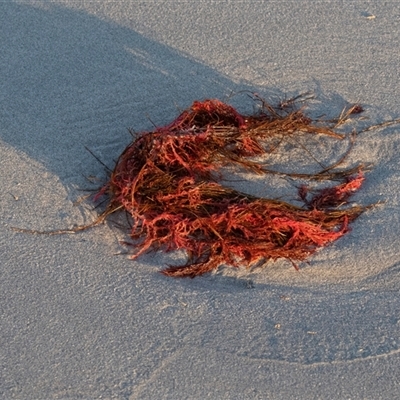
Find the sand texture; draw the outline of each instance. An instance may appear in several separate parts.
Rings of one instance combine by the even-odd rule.
[[[125,233],[111,222],[75,235],[31,235],[13,231],[11,227],[43,230],[65,228],[92,222],[98,214],[87,201],[76,205],[77,199],[104,183],[107,175],[102,165],[84,148],[88,148],[110,168],[131,139],[127,127],[140,132],[169,122],[195,100],[218,98],[244,110],[252,109],[244,90],[276,102],[310,91],[315,97],[306,110],[312,116],[336,117],[347,104],[360,103],[364,106],[363,120],[346,125],[348,131],[400,118],[399,78],[400,7],[397,2],[358,1],[144,1],[83,1],[2,1],[0,7],[0,181],[2,189],[0,199],[0,399],[397,399],[400,391],[400,155],[400,125],[393,125],[359,134],[348,163],[373,163],[362,190],[353,197],[357,204],[381,203],[356,220],[350,233],[316,254],[297,271],[288,261],[278,261],[253,270],[224,268],[194,279],[172,279],[158,273],[166,265],[184,261],[183,253],[150,253],[132,261],[119,241],[127,239]],[[235,188],[262,196],[273,193],[290,201],[295,193],[294,182],[277,177],[242,174]],[[333,149],[317,145],[308,148],[319,158],[328,161]],[[281,166],[291,166],[291,145],[277,162]]]

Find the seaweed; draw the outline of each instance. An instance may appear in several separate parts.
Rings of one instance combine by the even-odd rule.
[[[166,251],[185,250],[188,261],[182,265],[171,265],[161,271],[164,275],[174,277],[195,277],[224,265],[233,267],[263,265],[281,258],[289,260],[297,270],[298,263],[305,260],[319,248],[326,246],[349,232],[351,223],[370,207],[351,204],[351,196],[361,188],[370,165],[361,163],[343,168],[354,145],[356,132],[347,135],[337,132],[337,128],[364,110],[360,104],[354,104],[344,109],[338,118],[330,121],[314,120],[304,113],[304,108],[297,109],[296,104],[303,101],[304,96],[300,95],[273,106],[257,95],[252,95],[258,110],[248,115],[239,113],[234,107],[216,99],[196,101],[169,124],[138,134],[131,131],[133,139],[119,157],[106,183],[92,199],[96,203],[104,196],[107,204],[96,220],[89,224],[70,229],[43,232],[17,228],[13,228],[21,232],[50,234],[73,233],[101,224],[112,214],[124,211],[129,218],[129,245],[135,249],[131,258],[136,258],[147,252],[161,250]],[[284,171],[273,169],[268,157],[280,154],[281,145],[302,135],[318,138],[323,136],[334,141],[348,140],[348,149],[327,166],[320,164],[320,169],[314,172]],[[278,198],[256,196],[239,191],[225,184],[227,167],[231,173],[245,171],[259,175],[274,175],[310,182],[297,186],[297,203],[290,203]],[[330,183],[319,189],[309,184],[313,181],[324,181]],[[390,121],[364,129],[365,131],[400,121]]]
[[[107,183],[98,194],[96,200],[102,195],[108,196],[108,205],[100,220],[117,211],[124,210],[132,219],[130,234],[135,258],[148,251],[161,249],[165,251],[184,250],[187,254],[187,264],[170,266],[162,271],[164,275],[176,277],[193,277],[210,271],[222,265],[251,267],[282,258],[289,260],[298,269],[297,262],[305,260],[318,249],[336,240],[350,230],[349,226],[368,206],[350,205],[349,199],[363,184],[366,165],[360,164],[347,169],[338,169],[350,152],[355,137],[351,136],[349,150],[333,164],[317,172],[308,174],[274,171],[265,163],[255,161],[261,157],[267,157],[279,144],[272,147],[265,144],[272,139],[284,140],[298,134],[324,135],[336,140],[344,140],[346,136],[333,130],[328,123],[315,122],[300,110],[293,109],[293,102],[274,107],[262,100],[260,109],[252,115],[243,115],[231,106],[215,99],[195,102],[168,125],[137,135],[120,156]],[[277,174],[312,180],[339,180],[339,184],[313,191],[303,184],[298,190],[298,198],[304,203],[300,206],[277,199],[262,198],[238,191],[222,184],[223,170],[227,166],[238,169],[244,169],[257,174]],[[354,105],[341,114],[335,125],[343,123],[350,115],[362,112],[361,105]]]

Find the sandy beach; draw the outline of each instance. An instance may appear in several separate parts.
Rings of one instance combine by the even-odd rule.
[[[124,231],[111,222],[73,235],[40,235],[15,232],[12,227],[41,230],[68,228],[92,222],[98,214],[90,202],[78,200],[100,187],[107,178],[107,170],[87,151],[87,147],[110,169],[131,138],[128,127],[139,133],[170,122],[195,100],[218,98],[242,110],[252,110],[247,93],[256,93],[273,103],[304,93],[313,94],[304,111],[315,117],[334,118],[349,104],[361,103],[365,111],[345,128],[348,132],[400,118],[399,93],[400,6],[397,2],[355,1],[155,1],[3,1],[0,5],[0,121],[0,250],[1,254],[0,305],[0,399],[398,399],[400,390],[400,155],[400,124],[359,133],[348,163],[372,163],[361,191],[353,199],[358,204],[380,203],[360,216],[352,225],[352,232],[315,254],[297,270],[285,259],[251,270],[222,267],[212,273],[192,279],[172,279],[158,273],[168,264],[184,261],[184,253],[150,253],[132,261],[120,242],[126,239]],[[271,191],[289,200],[295,184],[276,177],[256,177],[244,174],[239,189],[262,196]],[[317,154],[324,159],[331,157],[329,147]]]

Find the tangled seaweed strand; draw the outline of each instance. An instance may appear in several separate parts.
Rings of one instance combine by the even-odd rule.
[[[296,262],[304,260],[319,248],[336,240],[349,231],[349,223],[353,221],[364,211],[366,207],[349,205],[349,197],[359,189],[364,179],[362,165],[346,170],[339,171],[335,168],[343,161],[348,152],[336,163],[315,174],[287,174],[291,176],[320,180],[341,180],[336,186],[314,191],[305,186],[300,186],[298,194],[304,205],[300,207],[283,201],[252,196],[224,186],[218,183],[222,175],[221,168],[225,166],[243,168],[258,174],[277,173],[254,161],[253,156],[267,156],[271,151],[265,144],[269,139],[284,138],[300,133],[315,135],[327,135],[339,141],[345,137],[327,126],[311,120],[300,110],[282,111],[263,102],[260,113],[250,116],[241,115],[232,107],[218,100],[206,100],[201,102],[196,101],[170,124],[139,135],[128,145],[119,158],[108,182],[96,196],[109,195],[108,207],[100,218],[104,218],[118,210],[125,210],[132,218],[131,237],[138,250],[132,258],[151,250],[171,251],[181,249],[187,251],[188,259],[186,265],[170,266],[161,272],[167,276],[180,277],[193,277],[210,271],[223,264],[237,267],[241,265],[250,266],[281,258],[289,259],[297,269]],[[353,113],[352,109],[345,115]]]

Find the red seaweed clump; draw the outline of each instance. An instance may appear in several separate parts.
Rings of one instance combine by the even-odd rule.
[[[261,110],[253,115],[242,115],[231,106],[215,99],[195,102],[168,125],[137,135],[120,156],[107,184],[102,189],[98,195],[108,195],[109,203],[101,218],[123,209],[132,219],[130,235],[136,248],[133,258],[151,250],[175,251],[179,249],[187,252],[187,264],[167,267],[161,273],[175,277],[193,277],[210,271],[222,265],[249,267],[281,258],[290,260],[297,269],[297,262],[305,260],[318,249],[336,240],[349,231],[349,226],[366,208],[349,204],[350,196],[359,189],[364,179],[362,164],[346,169],[339,169],[349,151],[331,166],[313,174],[285,173],[267,169],[266,164],[254,161],[277,150],[279,143],[295,135],[326,135],[335,140],[343,140],[345,136],[334,131],[330,124],[312,120],[300,110],[275,108],[262,101]],[[336,181],[340,182],[322,189],[311,189],[305,185],[299,187],[298,196],[302,204],[295,205],[278,199],[256,197],[222,185],[223,167],[246,169],[257,174],[273,173],[302,179]],[[351,108],[336,121],[336,125],[362,108]],[[278,139],[278,144],[272,148],[266,145],[268,141]]]

